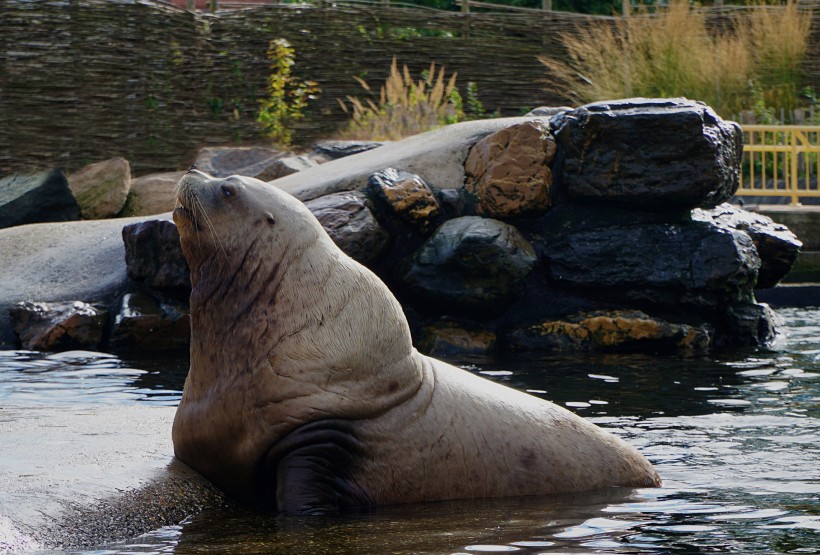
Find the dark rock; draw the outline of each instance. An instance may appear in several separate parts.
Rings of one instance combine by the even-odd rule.
[[[706,222],[693,222],[685,225],[654,224],[605,228],[574,233],[548,246],[545,254],[548,259],[550,276],[559,283],[580,288],[599,297],[650,304],[673,305],[678,303],[713,308],[719,303],[750,301],[760,261],[752,240],[744,232],[727,230]]]
[[[777,318],[768,305],[748,302],[729,306],[726,312],[720,329],[720,333],[716,338],[716,345],[722,347],[764,347],[770,345],[775,339],[777,332]]]
[[[315,154],[314,159],[320,162],[333,160],[357,154],[380,147],[387,143],[381,142],[347,140],[340,140],[336,141],[325,141],[318,143],[313,146],[313,150]]]
[[[107,321],[107,311],[79,301],[50,303],[25,301],[18,304],[9,309],[15,332],[23,349],[46,351],[56,351],[76,349],[98,349],[102,342]]]
[[[599,204],[582,204],[568,199],[564,199],[555,205],[542,217],[535,219],[523,219],[516,222],[519,228],[525,227],[549,240],[576,232],[611,227],[617,227],[648,224],[665,224],[670,223],[681,224],[691,221],[691,210],[683,210],[674,212],[660,211],[631,210],[627,208],[618,206],[607,206]]]
[[[392,168],[388,168],[372,175],[368,181],[367,191],[370,195],[386,204],[393,213],[423,234],[427,234],[441,222],[442,211],[435,194],[427,182],[418,175]]]
[[[791,269],[797,259],[802,244],[786,225],[776,223],[767,216],[746,211],[727,203],[710,210],[695,209],[692,213],[692,219],[696,221],[714,222],[718,226],[726,229],[743,231],[749,235],[754,243],[761,260],[756,287],[762,289],[774,287]]]
[[[664,210],[715,206],[729,199],[738,187],[740,162],[742,155],[742,133],[737,123],[724,121],[705,104],[684,99],[629,99],[590,104],[554,117],[550,122],[564,155],[560,180],[570,197],[580,200],[621,204],[625,206]]]
[[[110,344],[111,349],[116,352],[141,351],[169,351],[186,349],[190,341],[190,318],[187,310],[182,304],[164,300],[159,300],[144,293],[134,293],[124,295],[120,310],[115,319]]]
[[[476,143],[470,150],[465,163],[465,191],[475,198],[475,214],[496,218],[504,218],[525,214],[542,213],[549,207],[551,200],[552,173],[550,167],[557,149],[554,139],[547,130],[547,125],[537,119],[506,128],[489,135]]]
[[[286,156],[275,160],[262,171],[253,177],[266,182],[275,180],[288,175],[314,167],[318,164],[313,160],[304,156]]]
[[[439,189],[435,191],[436,196],[442,209],[444,219],[450,219],[462,216],[468,215],[468,206],[475,203],[473,199],[468,199],[463,187],[453,188]]]
[[[337,245],[347,254],[356,260],[364,264],[378,258],[390,241],[389,235],[378,222],[369,208],[366,196],[357,190],[326,195],[305,203]]]
[[[464,326],[458,323],[450,321],[442,321],[424,327],[418,345],[420,351],[431,356],[439,357],[473,355],[487,355],[494,353],[496,341],[496,334],[491,331]]]
[[[0,228],[9,227],[32,223],[69,221],[80,219],[80,209],[70,189],[65,175],[59,170],[28,176],[15,175],[0,180]]]
[[[189,269],[181,249],[179,235],[174,223],[166,220],[149,220],[124,226],[122,230],[122,235],[125,246],[125,259],[128,276],[135,281],[142,282],[154,289],[177,292],[187,296],[190,289]]]
[[[503,309],[520,294],[524,280],[536,263],[536,255],[530,243],[512,226],[499,221],[472,216],[466,216],[445,222],[400,268],[398,279],[412,293],[431,305],[432,310],[452,310],[465,313],[476,313],[483,316]]]
[[[256,147],[206,147],[201,149],[194,164],[196,168],[215,177],[226,177],[232,175],[240,175],[257,178],[257,176],[262,175],[279,159],[289,155],[289,153],[270,148]]]
[[[562,320],[538,322],[504,331],[501,340],[504,350],[516,352],[528,351],[553,352],[601,351],[656,353],[673,352],[688,356],[701,355],[707,352],[711,346],[712,332],[711,327],[671,323],[635,310],[612,310],[577,314]]]

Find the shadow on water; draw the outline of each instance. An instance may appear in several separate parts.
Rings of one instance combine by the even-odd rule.
[[[722,353],[712,358],[691,359],[629,355],[577,355],[466,361],[471,371],[565,406],[633,443],[656,465],[664,480],[663,488],[537,498],[449,502],[385,508],[365,514],[333,518],[297,518],[258,514],[239,509],[207,512],[177,526],[164,528],[130,542],[81,553],[99,555],[133,553],[335,553],[608,553],[612,554],[659,553],[679,554],[720,553],[820,553],[820,310],[781,310],[788,336],[778,350]],[[185,360],[127,361],[92,353],[35,354],[22,352],[0,352],[0,405],[85,402],[177,404],[186,373]]]

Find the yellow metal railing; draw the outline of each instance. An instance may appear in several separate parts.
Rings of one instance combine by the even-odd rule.
[[[740,186],[736,194],[743,196],[770,196],[789,197],[792,205],[800,204],[800,197],[820,197],[820,126],[792,126],[742,125],[744,140],[744,155],[741,171]]]

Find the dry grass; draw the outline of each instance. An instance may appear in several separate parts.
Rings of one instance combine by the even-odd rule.
[[[339,100],[342,109],[351,115],[351,120],[341,137],[351,139],[395,140],[458,121],[463,117],[456,85],[457,74],[453,73],[446,81],[444,66],[437,69],[434,62],[419,80],[413,80],[406,65],[400,71],[395,56],[391,65],[389,76],[381,87],[377,103],[370,87],[363,79],[355,78],[370,97],[363,100],[358,97],[348,96],[347,102]]]
[[[734,30],[709,30],[704,12],[691,7],[687,1],[676,0],[665,10],[655,14],[641,13],[633,17],[616,19],[613,23],[600,23],[561,37],[569,56],[568,61],[546,58],[540,60],[548,67],[550,83],[578,102],[637,96],[658,97],[684,96],[706,102],[727,118],[755,105],[755,91],[763,90],[767,102],[777,102],[780,108],[789,96],[796,101],[802,62],[805,56],[811,18],[801,14],[791,1],[785,8],[756,7],[750,14],[733,19]]]
[[[781,9],[760,5],[745,19],[737,22],[738,32],[754,57],[756,83],[763,96],[762,100],[765,106],[778,109],[782,108],[789,112],[796,107],[802,74],[801,69],[808,50],[808,43],[812,18],[799,11],[795,3],[790,1]]]

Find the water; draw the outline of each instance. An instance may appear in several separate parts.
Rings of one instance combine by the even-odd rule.
[[[177,526],[163,528],[136,540],[81,553],[91,555],[138,553],[318,553],[577,554],[820,553],[820,309],[780,310],[785,322],[785,338],[775,352],[747,351],[695,359],[617,355],[545,357],[495,361],[472,361],[468,369],[567,407],[633,443],[654,463],[665,481],[663,488],[535,498],[449,502],[381,508],[370,513],[333,518],[303,518],[262,515],[237,509],[206,512]],[[124,361],[104,354],[77,352],[46,356],[25,352],[0,352],[0,405],[45,405],[81,402],[177,404],[185,373],[185,361]]]

